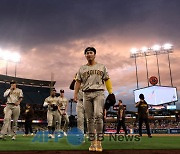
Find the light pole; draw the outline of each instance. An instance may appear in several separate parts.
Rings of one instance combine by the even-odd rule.
[[[148,76],[148,70],[147,59],[146,54],[145,52],[145,56],[146,66],[146,70],[147,78],[148,88],[149,86],[149,76],[148,78],[149,74]]]
[[[170,73],[171,86],[173,86],[172,79],[172,75],[170,61],[169,53],[172,53],[173,51],[173,46],[171,44],[167,43],[162,46],[158,45],[155,45],[151,48],[144,47],[139,50],[137,48],[133,48],[131,49],[131,53],[130,57],[133,58],[135,58],[136,72],[137,86],[139,89],[138,85],[137,70],[136,58],[137,59],[139,57],[145,57],[146,65],[147,79],[148,85],[149,87],[149,82],[148,75],[149,77],[148,69],[147,60],[147,56],[156,55],[157,66],[158,72],[159,81],[159,85],[161,85],[159,64],[158,55],[163,54],[167,54],[168,56],[169,71]]]
[[[159,68],[159,64],[158,55],[156,51],[156,58],[157,62],[158,74],[159,81],[159,85],[161,85],[160,74]]]
[[[4,51],[0,50],[0,57],[1,59],[6,61],[6,75],[8,75],[8,63],[10,62],[14,62],[15,64],[15,77],[16,77],[17,63],[21,61],[20,60],[21,57],[19,53],[10,52],[8,51]]]
[[[136,77],[137,85],[137,89],[139,89],[138,80],[138,79],[137,66],[136,59],[136,55],[135,57],[135,61],[136,73]]]
[[[168,58],[169,68],[170,74],[171,86],[173,86],[172,80],[172,76],[171,69],[170,61],[169,52],[168,54]]]
[[[131,58],[134,58],[135,59],[135,63],[136,73],[136,79],[137,85],[137,89],[139,89],[138,80],[137,66],[136,57],[137,49],[136,48],[132,48],[131,51]]]

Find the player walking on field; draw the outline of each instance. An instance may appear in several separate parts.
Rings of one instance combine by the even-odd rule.
[[[83,132],[81,133],[85,133],[84,130],[84,123],[85,113],[83,103],[83,93],[81,87],[78,93],[78,98],[76,107],[77,119],[77,125],[78,129],[79,129]],[[70,89],[73,90],[74,90],[75,82],[77,79],[77,72],[75,76],[75,77],[72,82],[70,86]]]
[[[58,98],[56,96],[56,90],[53,88],[51,91],[51,92],[50,96],[46,98],[43,105],[44,107],[48,107],[47,114],[48,129],[49,133],[48,136],[49,138],[53,138],[55,137],[54,134],[55,129],[56,125],[56,121],[58,121],[59,115],[58,108],[57,103],[58,105]]]
[[[104,82],[106,85],[107,90],[111,95],[112,91],[112,86],[106,67],[102,64],[98,63],[95,61],[96,53],[96,49],[93,47],[87,47],[84,52],[86,58],[88,63],[80,67],[79,72],[78,70],[77,78],[75,86],[74,99],[76,102],[78,99],[78,93],[81,86],[83,93],[83,103],[87,120],[87,124],[89,135],[91,142],[91,144],[89,148],[89,151],[102,151],[102,148],[101,141],[98,139],[103,136],[103,113],[105,96],[104,95]],[[97,139],[93,141],[91,140],[93,135],[93,139],[94,138],[95,129],[96,131]]]
[[[23,94],[22,90],[16,87],[16,83],[13,79],[10,83],[11,87],[4,92],[4,97],[8,98],[7,99],[6,108],[4,118],[4,122],[1,130],[1,134],[0,138],[5,139],[5,134],[7,134],[7,131],[11,121],[11,116],[13,120],[12,129],[12,140],[14,140],[16,139],[17,123],[20,113],[20,104],[22,100],[23,96]]]
[[[60,114],[59,119],[59,124],[60,126],[58,127],[61,127],[62,118],[64,118],[65,121],[63,129],[64,133],[64,136],[67,136],[67,134],[66,134],[69,122],[69,120],[67,112],[68,105],[68,101],[64,96],[64,90],[61,89],[60,92],[60,96],[58,98],[58,109]]]

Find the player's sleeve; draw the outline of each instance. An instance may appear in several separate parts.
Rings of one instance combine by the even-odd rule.
[[[81,67],[77,73],[76,77],[76,81],[78,81],[82,82],[81,69]]]
[[[113,92],[112,87],[112,83],[110,79],[109,79],[105,81],[106,88],[109,94],[112,94]]]
[[[136,102],[135,106],[136,108],[139,107],[140,102]]]
[[[103,74],[103,80],[105,81],[109,79],[109,74],[106,67],[104,65]]]
[[[23,93],[21,89],[20,88],[20,93],[19,98],[23,98]]]
[[[4,93],[4,97],[7,97],[9,95],[10,91],[10,89],[7,89]]]
[[[48,105],[48,99],[46,98],[44,102],[43,107],[47,107]]]

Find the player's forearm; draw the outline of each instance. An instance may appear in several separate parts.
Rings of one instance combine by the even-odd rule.
[[[22,98],[21,98],[14,104],[18,105],[22,102]]]
[[[110,79],[109,79],[105,81],[106,88],[110,95],[111,94],[113,93],[112,87],[112,83]]]
[[[80,89],[81,82],[77,80],[75,84],[75,93],[74,91],[75,95],[77,95]]]
[[[4,92],[4,97],[7,97],[10,93],[10,91],[12,90],[8,89]]]
[[[138,107],[140,103],[139,101],[138,103],[136,103],[135,107]]]
[[[48,102],[44,102],[43,107],[47,107],[48,106]]]

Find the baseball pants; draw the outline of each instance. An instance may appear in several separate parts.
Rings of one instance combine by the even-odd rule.
[[[56,121],[58,121],[59,114],[58,110],[54,111],[52,111],[48,110],[47,114],[47,118],[48,126],[53,127],[57,126],[56,125]]]
[[[64,123],[63,129],[62,130],[66,132],[69,124],[69,119],[67,113],[65,115],[61,114],[59,114],[59,119],[58,120],[59,126],[59,130],[61,130],[61,124],[63,118],[65,122]]]
[[[84,124],[85,112],[83,104],[83,100],[81,99],[82,100],[78,100],[77,103],[76,107],[77,119],[77,125],[78,129],[80,129],[84,134]]]
[[[87,120],[87,125],[89,134],[94,134],[96,129],[96,133],[98,134],[102,134],[103,132],[103,112],[105,96],[104,95],[104,91],[97,91],[93,92],[84,92],[83,98],[84,104],[85,113]]]
[[[13,104],[7,104],[4,118],[4,122],[2,127],[1,134],[3,135],[7,134],[8,128],[11,124],[11,115],[13,120],[12,127],[12,135],[16,135],[17,127],[17,123],[20,113],[20,105],[17,106]]]

